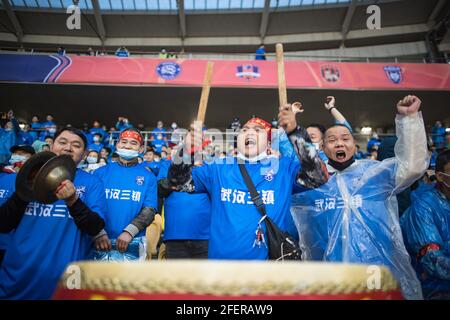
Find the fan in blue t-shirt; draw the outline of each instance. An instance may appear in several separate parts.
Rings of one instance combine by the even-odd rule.
[[[0,299],[50,299],[59,279],[69,263],[76,261],[89,259],[92,255],[92,243],[96,236],[100,234],[105,224],[103,218],[105,211],[104,190],[99,179],[78,169],[74,181],[67,180],[63,181],[55,192],[58,200],[51,204],[24,201],[14,192],[0,208],[0,232],[13,232],[8,242],[4,259],[0,269]],[[76,164],[80,162],[85,153],[87,142],[85,137],[81,131],[73,128],[68,128],[60,132],[51,148],[56,155],[70,155]]]
[[[290,210],[292,187],[295,181],[307,187],[316,187],[327,181],[327,176],[325,166],[318,156],[313,145],[308,142],[306,130],[297,126],[294,113],[289,104],[280,108],[279,123],[289,135],[290,142],[294,144],[297,152],[288,157],[278,157],[273,154],[267,154],[271,151],[269,142],[271,135],[271,125],[260,118],[252,118],[243,126],[237,138],[238,158],[224,158],[202,166],[192,168],[187,162],[181,163],[176,156],[168,174],[169,187],[178,190],[200,193],[206,193],[210,196],[212,213],[209,246],[209,259],[254,259],[263,260],[268,258],[268,249],[257,235],[261,216],[251,199],[250,194],[240,172],[238,163],[244,163],[249,175],[261,197],[265,205],[269,217],[283,230],[292,230],[293,222]],[[186,139],[186,145],[191,146],[192,137],[188,135]],[[261,224],[264,233],[265,225]],[[191,147],[186,152],[191,153]],[[297,158],[301,158],[301,165]]]
[[[96,170],[94,175],[100,178],[104,185],[104,193],[107,205],[105,235],[101,237],[96,256],[97,260],[116,259],[124,260],[145,259],[145,248],[146,244],[145,233],[146,228],[151,224],[157,211],[157,187],[155,175],[138,162],[138,156],[143,150],[143,138],[137,129],[130,128],[121,132],[116,146],[119,157],[117,162],[109,164]],[[110,239],[114,240],[116,247],[112,248]],[[115,250],[123,255],[117,254]]]

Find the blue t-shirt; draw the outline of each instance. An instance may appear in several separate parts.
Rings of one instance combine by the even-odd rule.
[[[89,144],[87,149],[90,151],[96,151],[100,154],[101,149],[105,146],[101,143],[98,144],[92,143],[90,144]]]
[[[119,57],[129,57],[129,52],[126,50],[119,50],[117,51],[116,52],[116,56]]]
[[[268,259],[268,249],[263,245],[259,247],[253,245],[256,238],[255,234],[261,215],[251,200],[250,194],[239,169],[236,158],[217,159],[214,163],[194,168],[192,172],[196,193],[208,193],[211,200],[211,209],[212,213],[209,246],[209,259],[232,259],[263,260]],[[283,230],[289,230],[294,223],[290,211],[292,186],[301,163],[295,160],[296,154],[290,157],[271,158],[271,163],[255,162],[251,164],[246,163],[246,167],[251,178],[265,205],[268,216]],[[264,222],[262,226],[265,231]]]
[[[37,138],[30,133],[32,132],[27,132],[21,131],[20,134],[22,140],[22,144],[31,145],[36,139]]]
[[[159,153],[161,153],[162,149],[163,146],[167,146],[167,144],[165,140],[162,140],[156,139],[151,142],[153,147],[154,147],[156,152]]]
[[[368,141],[367,147],[367,151],[370,152],[372,148],[380,145],[381,143],[382,142],[378,139],[372,138]]]
[[[140,164],[130,167],[125,167],[117,163],[111,163],[96,170],[93,174],[102,180],[104,185],[104,195],[106,198],[107,207],[106,218],[106,225],[105,229],[110,238],[117,238],[139,213],[143,207],[149,207],[157,210],[157,185],[155,176]],[[145,235],[145,229],[136,235],[137,237]]]
[[[161,161],[158,162],[154,161],[151,162],[145,161],[140,164],[145,167],[146,167],[151,170],[151,172],[156,176],[154,177],[158,177],[160,169],[161,163]]]
[[[92,254],[92,237],[80,231],[75,224],[64,201],[59,200],[52,204],[43,204],[35,202],[30,202],[20,223],[11,237],[0,271],[0,299],[50,299],[60,277],[69,263],[76,261],[89,259]],[[79,198],[93,211],[97,213],[103,218],[105,210],[104,189],[99,179],[81,170],[77,170],[74,182]]]
[[[153,131],[153,135],[154,139],[157,139],[157,135],[160,134],[162,134],[164,139],[165,133],[168,131],[164,128],[159,128],[157,127],[152,130]]]
[[[33,140],[37,140],[39,138],[40,132],[39,130],[42,128],[42,124],[39,122],[35,122],[31,124],[31,130],[29,131],[33,138]]]
[[[207,193],[191,194],[183,192],[173,192],[165,199],[164,206],[164,240],[208,240],[210,232],[211,210],[211,205],[209,197]]]
[[[211,215],[211,205],[209,197],[207,193],[190,194],[183,192],[173,192],[164,200],[164,240],[208,240],[209,236]],[[170,166],[171,161],[163,160],[159,174],[157,179],[159,180],[167,177],[168,169]]]
[[[101,140],[102,142],[106,141],[108,137],[108,133],[104,130],[101,128],[94,128],[94,127],[89,130],[89,134],[91,137],[91,139],[87,141],[89,141],[89,143],[93,142],[93,138],[94,134],[98,133],[102,135]]]
[[[6,173],[0,172],[0,205],[3,205],[11,196],[15,190],[15,184],[16,174],[10,173]],[[0,233],[0,250],[4,250],[6,249],[9,242],[10,236],[11,234]]]

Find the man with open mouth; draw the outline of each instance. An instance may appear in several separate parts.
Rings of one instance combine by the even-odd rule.
[[[292,213],[299,231],[300,243],[304,256],[308,260],[332,261],[388,266],[399,283],[406,298],[417,299],[421,298],[421,289],[403,242],[399,222],[396,195],[422,176],[428,166],[427,143],[423,119],[419,109],[421,102],[417,97],[408,95],[397,103],[396,129],[398,138],[395,148],[395,157],[386,159],[382,162],[373,160],[354,160],[356,149],[355,141],[348,127],[344,125],[334,125],[326,130],[324,138],[324,151],[328,158],[327,167],[330,177],[327,183],[318,188],[293,195]]]
[[[209,194],[211,201],[211,223],[208,255],[208,259],[230,259],[263,260],[268,259],[268,249],[264,236],[260,237],[258,231],[261,214],[253,203],[247,186],[240,171],[239,163],[243,163],[265,206],[267,214],[283,231],[296,231],[290,211],[292,188],[294,180],[308,188],[317,187],[326,182],[328,177],[324,163],[319,157],[312,143],[308,142],[306,129],[297,126],[295,115],[289,104],[280,108],[279,124],[290,137],[283,142],[292,143],[295,151],[291,155],[278,157],[270,147],[272,125],[260,118],[251,118],[239,132],[237,139],[238,157],[219,158],[211,163],[195,167],[185,161],[180,163],[175,156],[168,173],[168,187],[176,190]],[[185,142],[187,154],[191,154],[192,137],[188,134]],[[201,140],[193,145],[201,146]],[[265,234],[265,224],[261,225]]]

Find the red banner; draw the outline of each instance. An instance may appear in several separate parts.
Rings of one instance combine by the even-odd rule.
[[[450,65],[444,64],[372,63],[348,63],[293,61],[286,61],[285,66],[287,88],[294,88],[361,89],[394,89],[450,90]],[[58,74],[55,78],[57,83],[90,83],[144,85],[202,86],[207,60],[167,60],[143,58],[91,57],[69,56],[71,64],[62,71],[57,69]],[[250,61],[214,60],[214,69],[212,83],[212,87],[254,87],[277,88],[277,83],[276,61]]]

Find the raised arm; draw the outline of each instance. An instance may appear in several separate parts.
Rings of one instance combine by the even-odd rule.
[[[334,119],[334,123],[343,125],[347,126],[350,131],[353,132],[349,123],[343,115],[337,108],[335,105],[336,101],[334,96],[328,96],[325,103],[324,104],[325,107],[330,113]]]
[[[207,141],[203,141],[203,137],[201,131],[201,127],[197,127],[194,132],[187,134],[184,143],[180,144],[177,151],[173,155],[172,163],[169,168],[167,175],[167,182],[162,180],[158,184],[158,191],[161,195],[168,194],[172,191],[176,191],[194,193],[207,193],[211,185],[209,169],[209,165],[201,165],[201,158],[199,158],[203,149],[207,144]]]
[[[290,141],[301,163],[301,167],[296,180],[299,184],[307,188],[315,188],[320,186],[328,181],[328,173],[325,165],[316,151],[314,146],[311,142],[305,129],[297,125],[295,114],[290,105],[281,106],[278,116],[278,122],[287,134]]]
[[[428,166],[429,158],[427,148],[426,134],[422,114],[418,111],[421,105],[421,101],[417,96],[408,95],[397,103],[396,132],[398,139],[395,145],[395,157],[397,162],[396,179],[396,187],[395,192],[398,192],[407,187],[423,175]]]

